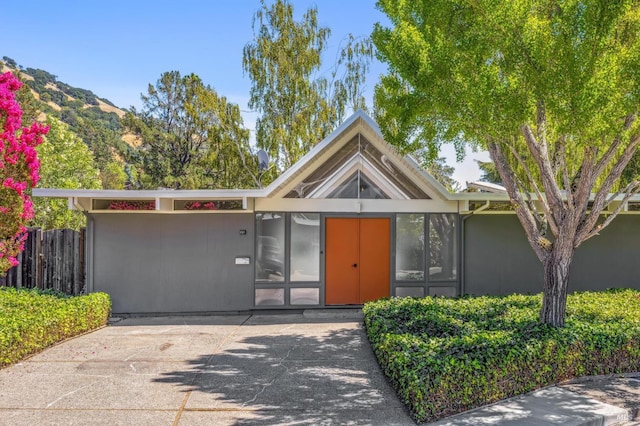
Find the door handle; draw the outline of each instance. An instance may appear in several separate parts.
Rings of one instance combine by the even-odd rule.
[[[355,264],[352,264],[352,267],[356,268],[357,267],[357,263],[353,263]]]

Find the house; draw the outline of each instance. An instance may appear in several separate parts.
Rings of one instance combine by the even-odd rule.
[[[503,294],[541,291],[542,267],[525,239],[524,233],[503,192],[450,193],[410,157],[402,157],[384,140],[375,122],[363,112],[357,112],[266,188],[253,190],[143,190],[139,191],[34,189],[34,196],[68,198],[70,207],[84,211],[87,217],[86,278],[88,292],[101,291],[111,294],[114,313],[182,313],[240,311],[264,309],[293,309],[353,305],[388,296],[454,296],[462,294]],[[588,241],[576,252],[569,291],[638,286],[640,245],[640,225],[631,202],[624,213],[602,235]]]

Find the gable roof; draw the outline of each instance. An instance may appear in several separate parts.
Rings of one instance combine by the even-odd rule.
[[[389,188],[388,195],[396,194],[393,198],[419,198],[426,199],[433,198],[449,200],[452,194],[424,170],[410,156],[402,157],[392,146],[385,142],[378,126],[364,111],[358,110],[333,132],[318,144],[266,188],[266,196],[274,198],[293,197],[295,193],[302,198],[315,194],[324,193],[320,189],[324,184],[349,179],[356,168],[361,171],[370,179]]]

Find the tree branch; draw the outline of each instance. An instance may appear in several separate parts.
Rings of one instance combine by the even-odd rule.
[[[576,248],[583,242],[596,235],[610,224],[618,215],[623,209],[628,200],[639,192],[640,192],[640,181],[633,181],[627,186],[623,192],[619,192],[610,197],[607,203],[607,205],[614,200],[614,198],[621,194],[621,193],[625,193],[625,195],[620,203],[614,211],[609,215],[606,218],[601,224],[594,227],[586,236],[582,241],[578,241],[578,244],[574,246]]]
[[[556,160],[558,162],[561,169],[562,178],[565,190],[566,198],[567,202],[566,205],[570,213],[575,209],[573,193],[571,186],[571,182],[569,176],[567,164],[566,149],[566,135],[562,135],[557,143]]]
[[[555,215],[561,216],[561,214],[564,210],[564,205],[563,198],[553,172],[549,158],[548,151],[546,143],[538,142],[529,125],[525,124],[521,128],[522,133],[529,149],[532,154],[533,158],[540,169],[541,173],[541,178],[546,198],[548,201],[550,209],[554,214],[554,221],[558,219]]]
[[[507,163],[505,156],[496,142],[489,142],[488,147],[491,157],[496,166],[505,187],[514,205],[516,213],[524,229],[531,246],[541,262],[544,262],[548,255],[550,244],[545,244],[536,225],[535,219],[531,212],[527,207],[521,193],[517,189],[513,174]]]
[[[604,171],[609,163],[611,162],[618,150],[618,149],[622,143],[622,139],[619,135],[614,138],[613,142],[605,153],[600,159],[595,166],[594,175],[597,176],[601,175]],[[635,114],[630,114],[625,117],[625,121],[623,127],[623,131],[627,131],[633,124],[635,120]]]
[[[579,245],[588,238],[596,224],[600,214],[605,206],[606,201],[611,189],[615,183],[620,177],[625,168],[632,158],[637,149],[640,144],[640,135],[633,138],[609,173],[604,182],[599,189],[595,196],[591,211],[582,223],[578,229],[576,236],[575,244]]]
[[[540,190],[531,172],[521,157],[512,145],[509,145],[510,150],[519,163],[523,168],[529,181],[533,187],[535,193],[536,193],[538,200],[542,206],[546,218],[546,222],[550,224],[553,235],[557,235],[558,231],[557,223],[544,195]],[[543,223],[542,219],[538,214],[535,207],[531,201],[531,197],[529,193],[525,192],[529,201],[532,213],[538,222]]]

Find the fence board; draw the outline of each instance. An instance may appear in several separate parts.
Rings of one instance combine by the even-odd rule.
[[[51,289],[73,295],[82,294],[85,289],[84,283],[85,279],[85,230],[77,231],[66,229],[61,229],[42,231],[38,228],[29,228],[24,250],[18,257],[19,265],[7,271],[6,276],[0,276],[0,286]]]

